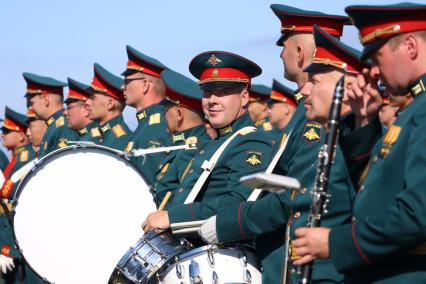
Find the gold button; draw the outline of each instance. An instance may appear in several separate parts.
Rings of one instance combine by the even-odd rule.
[[[181,193],[183,192],[183,188],[179,188],[178,192]]]
[[[300,218],[301,214],[298,210],[296,213],[295,211],[294,218],[296,219]]]
[[[364,191],[365,188],[363,184],[359,189],[359,193],[360,192]]]
[[[302,188],[300,191],[300,192],[302,195],[306,193],[307,191],[307,189],[306,188]]]

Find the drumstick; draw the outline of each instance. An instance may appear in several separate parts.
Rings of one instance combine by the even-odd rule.
[[[191,228],[187,228],[176,230],[172,230],[172,233],[176,235],[185,234],[193,234],[198,232],[199,227],[195,227]]]
[[[169,191],[168,191],[165,196],[159,207],[158,207],[157,211],[162,211],[164,208],[166,204],[171,196],[171,192]]]
[[[197,221],[190,221],[186,222],[172,223],[170,226],[172,230],[186,228],[196,227],[200,227],[202,225],[207,221],[205,220],[201,220]]]

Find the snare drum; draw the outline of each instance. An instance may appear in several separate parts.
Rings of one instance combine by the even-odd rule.
[[[19,186],[15,199],[13,226],[18,248],[22,250],[23,256],[36,273],[50,282],[62,284],[73,283],[107,283],[112,271],[125,250],[140,236],[141,230],[140,226],[147,214],[156,210],[150,188],[144,176],[135,169],[118,151],[102,146],[72,146],[67,148],[57,150],[44,157],[24,178]]]
[[[170,233],[166,231],[158,233],[154,231],[150,231],[145,234],[135,245],[128,250],[119,262],[110,279],[108,284],[113,284],[136,283],[140,284],[145,283],[156,283],[160,276],[167,266],[166,264],[174,262],[177,256],[178,255],[190,249],[191,247],[190,243],[182,239],[177,239]]]
[[[219,248],[216,246],[206,246],[193,249],[191,244],[183,239],[179,239],[167,232],[156,233],[155,231],[150,231],[145,234],[134,246],[129,249],[120,261],[112,275],[108,284],[147,284],[162,283],[166,284],[197,283],[233,283],[237,284],[250,283],[262,283],[262,278],[260,270],[260,266],[255,255],[245,249],[235,248]]]
[[[259,263],[255,254],[245,248],[235,247],[219,247],[215,245],[210,245],[197,248],[186,252],[178,256],[179,260],[169,264],[166,272],[160,278],[161,282],[166,284],[197,283],[210,283],[214,284],[225,283],[231,283],[240,284],[247,283],[262,284],[262,276]]]

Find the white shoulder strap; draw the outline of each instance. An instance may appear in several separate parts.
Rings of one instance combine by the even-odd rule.
[[[256,131],[256,127],[248,126],[241,129],[236,132],[231,136],[220,146],[209,160],[205,160],[202,165],[203,172],[202,173],[193,187],[191,191],[185,200],[184,204],[188,204],[193,202],[199,193],[205,182],[214,168],[217,162],[221,155],[234,138],[240,135]]]
[[[4,183],[5,179],[3,171],[0,169],[0,189]]]
[[[287,145],[287,143],[292,132],[292,130],[291,129],[287,136],[285,133],[282,138],[280,143],[280,147],[266,170],[265,173],[270,174],[271,174],[273,170],[278,162],[285,149]],[[257,188],[252,191],[252,192],[247,200],[248,201],[253,201],[257,200],[257,199],[262,192],[262,189],[257,189]]]
[[[37,164],[38,160],[36,157],[35,159],[27,163],[14,173],[10,178],[10,180],[14,183],[18,182],[19,181],[24,178],[31,169]]]

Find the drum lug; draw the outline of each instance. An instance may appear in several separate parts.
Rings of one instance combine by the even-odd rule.
[[[208,262],[211,268],[214,268],[215,266],[215,261],[213,253],[213,251],[209,249],[207,252]]]
[[[239,258],[242,266],[245,267],[246,267],[248,262],[247,261],[247,255],[245,251],[246,250],[242,250],[240,255]]]
[[[179,279],[183,279],[184,277],[185,272],[184,271],[184,266],[180,265],[182,264],[177,263],[176,266],[176,275]]]
[[[250,271],[248,269],[244,269],[243,274],[243,278],[244,282],[249,283],[251,283],[252,277]]]
[[[219,282],[219,278],[216,272],[214,271],[213,270],[212,279],[212,283],[214,284],[218,284]]]
[[[189,274],[192,281],[190,282],[194,284],[199,284],[203,283],[200,271],[200,269],[199,265],[196,261],[192,260],[189,266]]]

